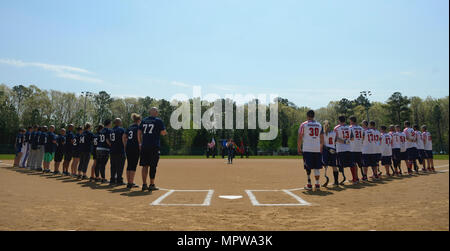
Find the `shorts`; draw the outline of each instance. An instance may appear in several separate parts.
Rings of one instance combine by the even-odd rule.
[[[127,165],[127,171],[136,171],[137,165],[138,165],[139,157],[140,154],[138,149],[136,150],[128,150],[126,151]]]
[[[420,161],[421,163],[424,158],[425,160],[425,150],[423,149],[418,149],[418,157]]]
[[[61,162],[63,160],[64,154],[62,151],[57,151],[55,154],[54,161],[57,162]]]
[[[363,154],[363,161],[364,167],[377,167],[378,165],[379,159],[378,154]]]
[[[343,168],[348,167],[352,167],[354,166],[352,162],[352,156],[351,152],[347,151],[348,152],[341,152],[337,153],[337,155],[338,167]]]
[[[353,165],[356,166],[362,167],[363,166],[362,161],[362,152],[351,152],[351,156]]]
[[[408,156],[406,151],[404,152],[400,152],[400,160],[408,160]]]
[[[414,148],[408,148],[406,152],[407,152],[407,156],[408,160],[413,161],[417,159],[418,159],[418,153],[417,148],[413,147]]]
[[[78,151],[73,151],[72,153],[72,157],[75,158],[80,158],[80,152]]]
[[[69,161],[70,162],[71,161],[73,156],[72,157],[72,152],[65,152],[64,155],[64,161]]]
[[[433,154],[432,150],[425,150],[425,159],[433,159]]]
[[[53,152],[45,152],[44,157],[44,162],[50,162],[54,159],[55,155],[55,153]]]
[[[394,161],[398,161],[401,160],[401,156],[400,149],[398,148],[393,148],[392,151],[392,158]]]
[[[391,165],[392,163],[392,157],[390,156],[382,156],[381,162],[383,166],[387,165]]]
[[[306,170],[317,169],[322,169],[322,158],[321,153],[313,152],[303,152],[303,155],[304,167]]]
[[[93,161],[94,160],[98,159],[97,158],[97,152],[95,147],[92,152]]]
[[[160,151],[158,147],[149,147],[145,148],[143,147],[140,154],[140,166],[145,166],[156,167],[158,164],[160,156]]]
[[[332,153],[331,154],[330,150],[334,150],[334,151],[336,150],[328,147],[324,147],[324,149],[322,155],[322,162],[323,166],[327,166],[336,167],[337,163],[337,156],[336,152]]]

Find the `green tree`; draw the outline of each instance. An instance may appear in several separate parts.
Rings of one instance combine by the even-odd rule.
[[[410,110],[408,106],[410,103],[410,101],[407,96],[402,96],[401,92],[395,92],[395,93],[391,95],[387,101],[387,109],[389,113],[390,122],[397,124],[401,124],[404,121],[409,119],[411,111]]]

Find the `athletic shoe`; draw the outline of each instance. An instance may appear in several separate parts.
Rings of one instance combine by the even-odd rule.
[[[78,175],[75,177],[79,180],[83,179],[82,178],[82,175]]]
[[[83,180],[89,179],[88,178],[88,177],[84,175],[80,178]]]
[[[149,191],[155,191],[160,189],[154,185],[156,184],[150,184],[150,186],[148,188]]]
[[[132,187],[134,188],[138,188],[140,186],[136,185],[138,184],[132,183]]]
[[[59,171],[55,171],[54,170],[53,175],[59,175],[61,173]]]
[[[97,182],[101,182],[101,179],[99,178],[95,178],[95,180],[93,181]]]
[[[109,182],[109,186],[115,186],[117,184],[115,182],[111,181]]]
[[[131,189],[133,186],[133,184],[129,183],[128,182],[126,188],[129,189]]]
[[[106,179],[102,179],[101,181],[102,185],[103,183],[107,183],[109,181]]]
[[[142,187],[142,191],[147,191],[149,188],[148,189],[147,184],[143,184]]]
[[[122,186],[126,184],[122,181],[116,183],[117,186]]]
[[[89,182],[94,182],[95,180],[95,178],[94,177],[90,177],[89,180]]]
[[[320,190],[320,184],[315,184],[315,189],[316,191]]]
[[[339,183],[333,183],[333,187],[339,187]]]
[[[308,185],[305,185],[304,189],[310,191],[312,190],[312,185],[310,184],[306,184]]]

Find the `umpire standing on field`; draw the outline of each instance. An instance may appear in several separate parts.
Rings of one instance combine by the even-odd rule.
[[[163,121],[158,117],[158,109],[154,107],[150,109],[150,116],[143,119],[139,126],[138,135],[138,141],[141,154],[140,157],[140,166],[142,166],[142,178],[143,180],[142,191],[149,190],[149,191],[158,190],[158,189],[155,185],[155,181],[156,171],[159,159],[160,153],[160,135],[165,136],[167,133]],[[151,186],[147,187],[147,177],[148,173],[150,177],[150,185]]]

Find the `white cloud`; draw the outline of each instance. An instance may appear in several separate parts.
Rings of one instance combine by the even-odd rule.
[[[57,77],[85,82],[96,83],[102,83],[103,80],[89,76],[84,75],[92,75],[93,73],[85,69],[70,66],[62,65],[55,65],[43,63],[35,62],[24,62],[20,60],[8,59],[0,59],[0,63],[9,65],[17,67],[34,67],[49,71],[56,73]]]
[[[170,82],[171,85],[179,87],[187,88],[191,88],[194,86],[181,82],[174,81]]]

